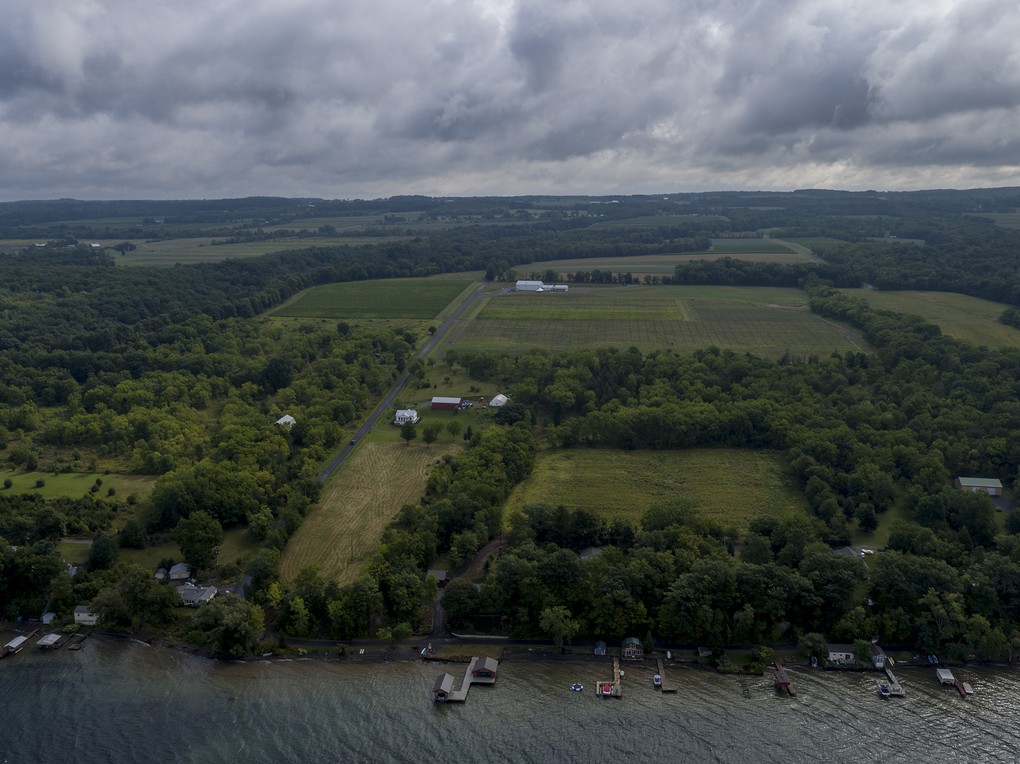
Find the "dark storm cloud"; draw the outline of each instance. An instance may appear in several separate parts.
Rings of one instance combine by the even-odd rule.
[[[436,0],[425,4],[402,0],[185,0],[162,4],[115,0],[12,0],[0,28],[0,193],[4,196],[199,196],[250,194],[364,196],[403,193],[472,193],[650,191],[692,188],[971,186],[1020,182],[1020,145],[1013,137],[1020,110],[1020,13],[1004,0],[951,1],[805,0],[583,0]]]

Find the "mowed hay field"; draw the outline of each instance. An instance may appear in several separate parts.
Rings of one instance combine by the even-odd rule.
[[[626,287],[576,287],[565,293],[510,293],[487,299],[475,317],[457,330],[453,347],[468,350],[498,350],[543,347],[556,351],[596,346],[637,347],[644,351],[669,348],[682,353],[709,346],[777,358],[788,351],[795,356],[827,355],[833,351],[867,350],[865,342],[851,329],[812,314],[806,307],[806,295],[797,289],[736,287],[666,286],[634,286]]]
[[[960,294],[945,292],[922,292],[918,291],[888,292],[871,289],[844,289],[843,293],[864,299],[877,308],[918,315],[938,326],[945,335],[977,345],[1020,349],[1020,330],[1000,323],[998,318],[1008,305]]]
[[[539,453],[533,473],[513,491],[507,505],[507,515],[533,502],[592,510],[607,520],[621,518],[636,525],[647,508],[654,504],[679,498],[690,500],[702,515],[723,525],[746,531],[751,520],[762,515],[781,515],[789,511],[808,512],[806,500],[785,473],[782,456],[776,452],[735,449],[695,449],[676,451],[629,451],[594,449],[575,449]]]
[[[473,282],[466,279],[425,278],[421,279],[394,279],[348,282],[325,285],[306,290],[270,314],[276,317],[350,319],[430,319],[438,315],[459,295],[472,286]]]
[[[446,454],[458,452],[463,446],[438,442],[430,448],[418,443],[377,442],[369,439],[355,449],[332,482],[325,488],[320,502],[305,519],[284,550],[281,568],[283,578],[291,582],[305,565],[316,564],[327,578],[347,583],[356,579],[363,565],[378,547],[383,530],[405,504],[418,502],[422,495],[428,475],[436,461]]]

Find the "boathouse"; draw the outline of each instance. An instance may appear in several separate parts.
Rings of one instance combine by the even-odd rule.
[[[450,673],[445,673],[440,675],[437,679],[433,689],[433,699],[438,702],[447,700],[453,689],[454,678]]]
[[[643,657],[644,651],[640,640],[635,637],[629,637],[623,640],[621,648],[621,657],[634,659]]]
[[[431,399],[431,409],[450,410],[460,410],[462,403],[462,399],[458,397],[450,397],[436,396]]]
[[[957,477],[954,483],[956,488],[963,491],[977,493],[986,493],[987,495],[997,497],[1002,495],[1002,484],[1000,480],[992,478]]]
[[[603,641],[596,641],[594,647],[594,655],[598,656],[602,656],[606,655],[607,651],[607,644]]]
[[[882,648],[877,643],[873,642],[870,646],[873,666],[877,669],[884,669],[887,662],[887,657]]]
[[[495,659],[487,657],[477,662],[471,672],[472,677],[479,678],[495,678],[497,673],[498,663]]]
[[[857,662],[854,654],[852,645],[842,644],[831,644],[826,648],[828,649],[827,658],[830,663],[839,664],[854,664]]]

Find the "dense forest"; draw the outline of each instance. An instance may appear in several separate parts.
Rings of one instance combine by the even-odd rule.
[[[0,257],[0,443],[7,461],[19,469],[58,473],[114,470],[160,476],[145,506],[100,488],[78,501],[0,493],[0,614],[11,619],[92,601],[110,625],[170,622],[173,602],[149,572],[117,562],[118,550],[173,537],[189,561],[204,568],[225,527],[245,527],[264,546],[245,570],[219,572],[252,577],[247,601],[216,600],[196,618],[194,639],[231,652],[251,649],[267,620],[283,634],[409,636],[436,584],[424,573],[440,552],[462,562],[506,529],[514,546],[490,565],[480,589],[455,580],[444,596],[451,623],[517,636],[563,639],[654,635],[669,642],[713,645],[766,642],[818,632],[849,641],[879,634],[888,641],[963,656],[1000,657],[1020,644],[1020,515],[1008,515],[1003,533],[990,500],[949,489],[955,474],[983,474],[1016,485],[1020,459],[1020,354],[960,344],[921,319],[876,310],[837,291],[841,287],[946,290],[1020,306],[1020,233],[980,216],[1020,207],[1020,189],[904,193],[674,194],[658,197],[398,198],[368,201],[254,199],[207,202],[28,202],[0,205],[0,234],[51,242]],[[343,588],[308,569],[289,585],[279,579],[279,552],[318,497],[317,472],[343,441],[343,426],[359,421],[384,394],[424,339],[411,327],[265,323],[260,316],[304,288],[334,282],[470,271],[508,280],[542,260],[700,251],[712,235],[762,231],[776,237],[826,237],[814,249],[823,262],[787,265],[725,259],[684,264],[661,282],[796,286],[805,289],[812,311],[857,327],[876,352],[773,361],[706,348],[693,354],[585,349],[560,355],[450,354],[443,362],[507,386],[513,401],[494,426],[474,433],[466,450],[437,467],[419,504],[406,506],[357,583]],[[717,525],[684,499],[651,508],[638,526],[607,522],[581,508],[534,505],[509,518],[502,513],[505,496],[530,471],[539,447],[669,449],[719,445],[781,450],[811,507],[812,516],[760,517],[747,534]],[[245,260],[163,268],[125,268],[80,238],[127,239],[162,235],[257,236],[266,226],[375,215],[366,225],[405,238],[366,245],[321,244]],[[852,527],[872,528],[893,505],[903,510],[885,551],[870,566],[831,551],[848,543]],[[94,537],[89,565],[71,580],[55,547],[66,534]],[[288,431],[272,423],[289,411],[300,423]],[[603,551],[583,562],[578,552],[591,546]],[[1001,320],[1017,326],[1014,307]],[[602,280],[579,270],[576,280]]]

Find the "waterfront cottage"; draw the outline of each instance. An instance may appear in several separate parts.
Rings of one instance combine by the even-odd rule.
[[[856,659],[854,655],[852,646],[844,644],[832,644],[828,646],[828,652],[827,657],[829,662],[837,664],[856,663]]]
[[[82,604],[76,607],[74,611],[74,623],[81,625],[96,626],[99,621],[99,615],[91,610],[90,606]]]
[[[629,637],[623,640],[621,648],[621,657],[626,658],[641,658],[644,651],[640,640],[635,637]]]

